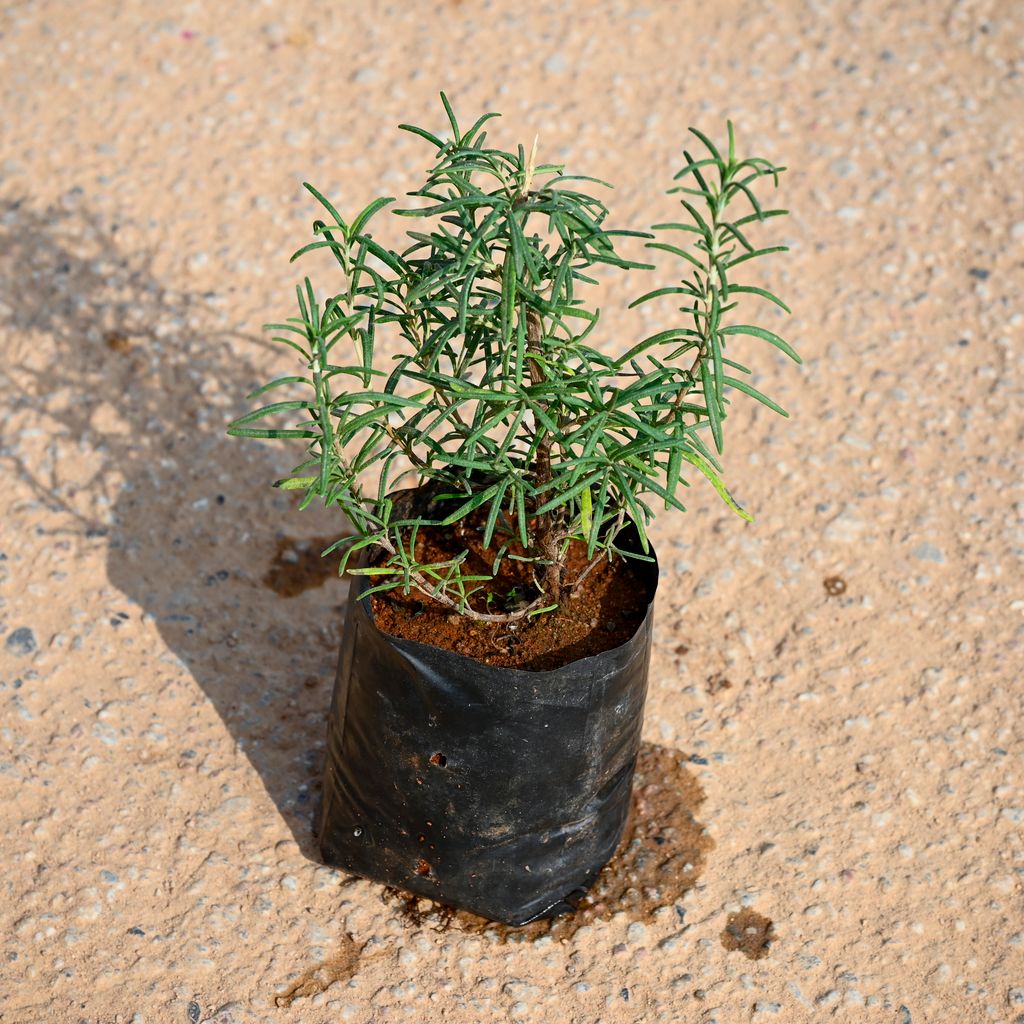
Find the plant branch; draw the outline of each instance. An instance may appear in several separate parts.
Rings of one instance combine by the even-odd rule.
[[[495,614],[477,612],[466,603],[460,604],[434,585],[420,572],[414,570],[409,573],[409,577],[417,590],[427,597],[474,621],[484,622],[505,623],[519,621],[544,605],[548,597],[543,592],[529,604],[514,612]],[[383,534],[375,539],[376,544],[392,556],[398,554],[397,547]]]

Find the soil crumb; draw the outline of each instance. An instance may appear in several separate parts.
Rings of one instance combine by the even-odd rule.
[[[826,593],[830,596],[841,596],[847,591],[847,583],[841,576],[831,576],[824,579],[823,584]]]
[[[740,951],[751,960],[758,960],[767,956],[775,937],[773,921],[752,910],[747,909],[729,915],[725,929],[721,934],[722,944],[727,951]]]
[[[414,927],[496,934],[502,942],[532,940],[547,935],[564,942],[572,938],[581,927],[623,912],[629,921],[646,921],[661,907],[673,907],[680,921],[685,913],[678,901],[698,881],[714,843],[694,814],[706,796],[696,779],[684,766],[685,756],[678,751],[648,743],[641,744],[634,780],[631,809],[623,837],[616,851],[591,888],[566,898],[575,909],[558,917],[538,920],[515,929],[390,887],[383,892],[385,902],[397,907],[400,915]]]
[[[275,1007],[289,1007],[296,999],[312,997],[324,991],[334,983],[347,981],[353,977],[359,965],[362,950],[348,934],[342,937],[341,948],[326,960],[310,968],[305,972],[283,992],[276,995],[273,1000]]]
[[[104,333],[104,342],[108,349],[114,352],[121,353],[129,351],[132,348],[130,339],[124,334],[117,331],[109,330]]]
[[[334,552],[323,558],[320,554],[339,538],[333,537],[327,538],[297,539],[283,537],[278,540],[278,546],[273,560],[263,579],[265,585],[281,597],[293,597],[305,591],[322,585],[329,579],[337,576],[340,563],[340,554]]]
[[[612,649],[630,640],[643,621],[650,599],[649,564],[619,556],[590,563],[584,543],[574,541],[569,547],[565,579],[570,582],[579,580],[557,609],[511,622],[474,621],[414,589],[405,594],[399,589],[370,597],[377,627],[390,635],[456,651],[486,664],[539,671],[561,668],[573,661]],[[443,563],[468,552],[462,569],[469,575],[491,577],[496,552],[483,547],[483,524],[474,515],[452,528],[424,527],[417,532],[416,558],[424,563]],[[511,557],[502,557],[496,577],[484,581],[470,602],[473,610],[487,614],[508,614],[530,603],[538,593],[530,564]],[[496,535],[494,543],[507,543],[509,555],[522,555],[520,542]]]

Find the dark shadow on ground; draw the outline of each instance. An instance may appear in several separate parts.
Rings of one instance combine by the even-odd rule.
[[[154,620],[167,647],[192,674],[257,772],[304,853],[316,860],[311,832],[330,687],[340,630],[344,585],[334,577],[303,596],[285,598],[263,582],[273,563],[303,566],[309,559],[291,557],[283,535],[324,534],[325,520],[297,516],[292,498],[268,487],[302,455],[225,437],[225,423],[243,410],[243,396],[264,379],[251,362],[267,342],[216,328],[227,321],[231,295],[173,293],[155,278],[148,257],[122,250],[115,224],[101,223],[71,193],[59,207],[37,211],[17,202],[0,205],[0,322],[13,339],[36,338],[38,345],[16,345],[0,366],[0,382],[15,405],[45,414],[48,433],[58,440],[54,457],[26,462],[16,445],[0,441],[0,464],[26,481],[73,535],[107,539],[109,581]],[[151,657],[155,686],[168,654],[158,651]],[[183,752],[194,746],[187,734],[175,738]]]

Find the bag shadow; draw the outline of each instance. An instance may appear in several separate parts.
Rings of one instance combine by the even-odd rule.
[[[309,568],[321,544],[292,542],[281,526],[334,540],[344,526],[324,513],[294,516],[295,498],[267,486],[301,458],[300,451],[226,437],[226,423],[243,410],[244,395],[267,378],[269,343],[231,328],[232,291],[199,295],[173,291],[156,279],[151,256],[128,251],[120,242],[119,226],[89,212],[76,189],[52,208],[32,210],[26,202],[0,203],[0,324],[14,341],[0,372],[7,393],[47,431],[48,456],[29,458],[18,444],[0,447],[0,459],[62,525],[51,531],[70,537],[73,550],[105,542],[107,578],[129,601],[128,617],[154,623],[166,648],[125,654],[137,674],[135,686],[154,695],[153,713],[167,722],[163,741],[135,737],[137,748],[148,742],[147,761],[164,760],[177,771],[197,771],[221,799],[216,774],[228,764],[222,740],[206,726],[189,728],[184,672],[196,681],[251,764],[305,856],[318,861],[311,830],[347,586],[328,568]],[[292,597],[284,597],[278,582],[305,572]],[[130,627],[111,636],[112,645],[139,642]],[[98,583],[82,580],[85,590],[95,592]]]

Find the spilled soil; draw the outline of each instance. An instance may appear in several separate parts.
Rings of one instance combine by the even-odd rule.
[[[371,597],[375,620],[384,633],[452,650],[487,664],[533,670],[549,670],[565,666],[575,660],[618,647],[633,636],[646,614],[649,599],[648,564],[618,557],[590,562],[584,543],[574,542],[569,549],[564,579],[577,582],[558,609],[512,622],[474,621],[416,590],[404,596],[399,589]],[[472,517],[451,528],[422,528],[417,534],[416,557],[423,563],[442,563],[468,551],[463,567],[464,574],[491,577],[497,551],[483,546],[483,524]],[[495,577],[486,581],[469,603],[475,611],[494,614],[513,612],[532,601],[538,593],[530,563],[504,556]],[[523,554],[521,546],[513,538],[496,536],[494,542],[507,544],[510,555]]]
[[[496,934],[503,940],[528,940],[547,935],[563,941],[571,938],[584,926],[623,912],[630,921],[647,921],[659,908],[672,907],[681,923],[686,913],[679,900],[698,881],[714,843],[694,814],[706,796],[696,779],[685,767],[681,752],[645,742],[641,747],[635,774],[630,815],[617,850],[588,892],[580,894],[571,913],[513,928],[394,889],[385,889],[384,898],[412,926]]]
[[[725,929],[721,934],[721,941],[724,948],[729,951],[739,951],[752,960],[758,960],[767,956],[775,936],[773,922],[769,919],[751,909],[746,909],[729,915]]]

